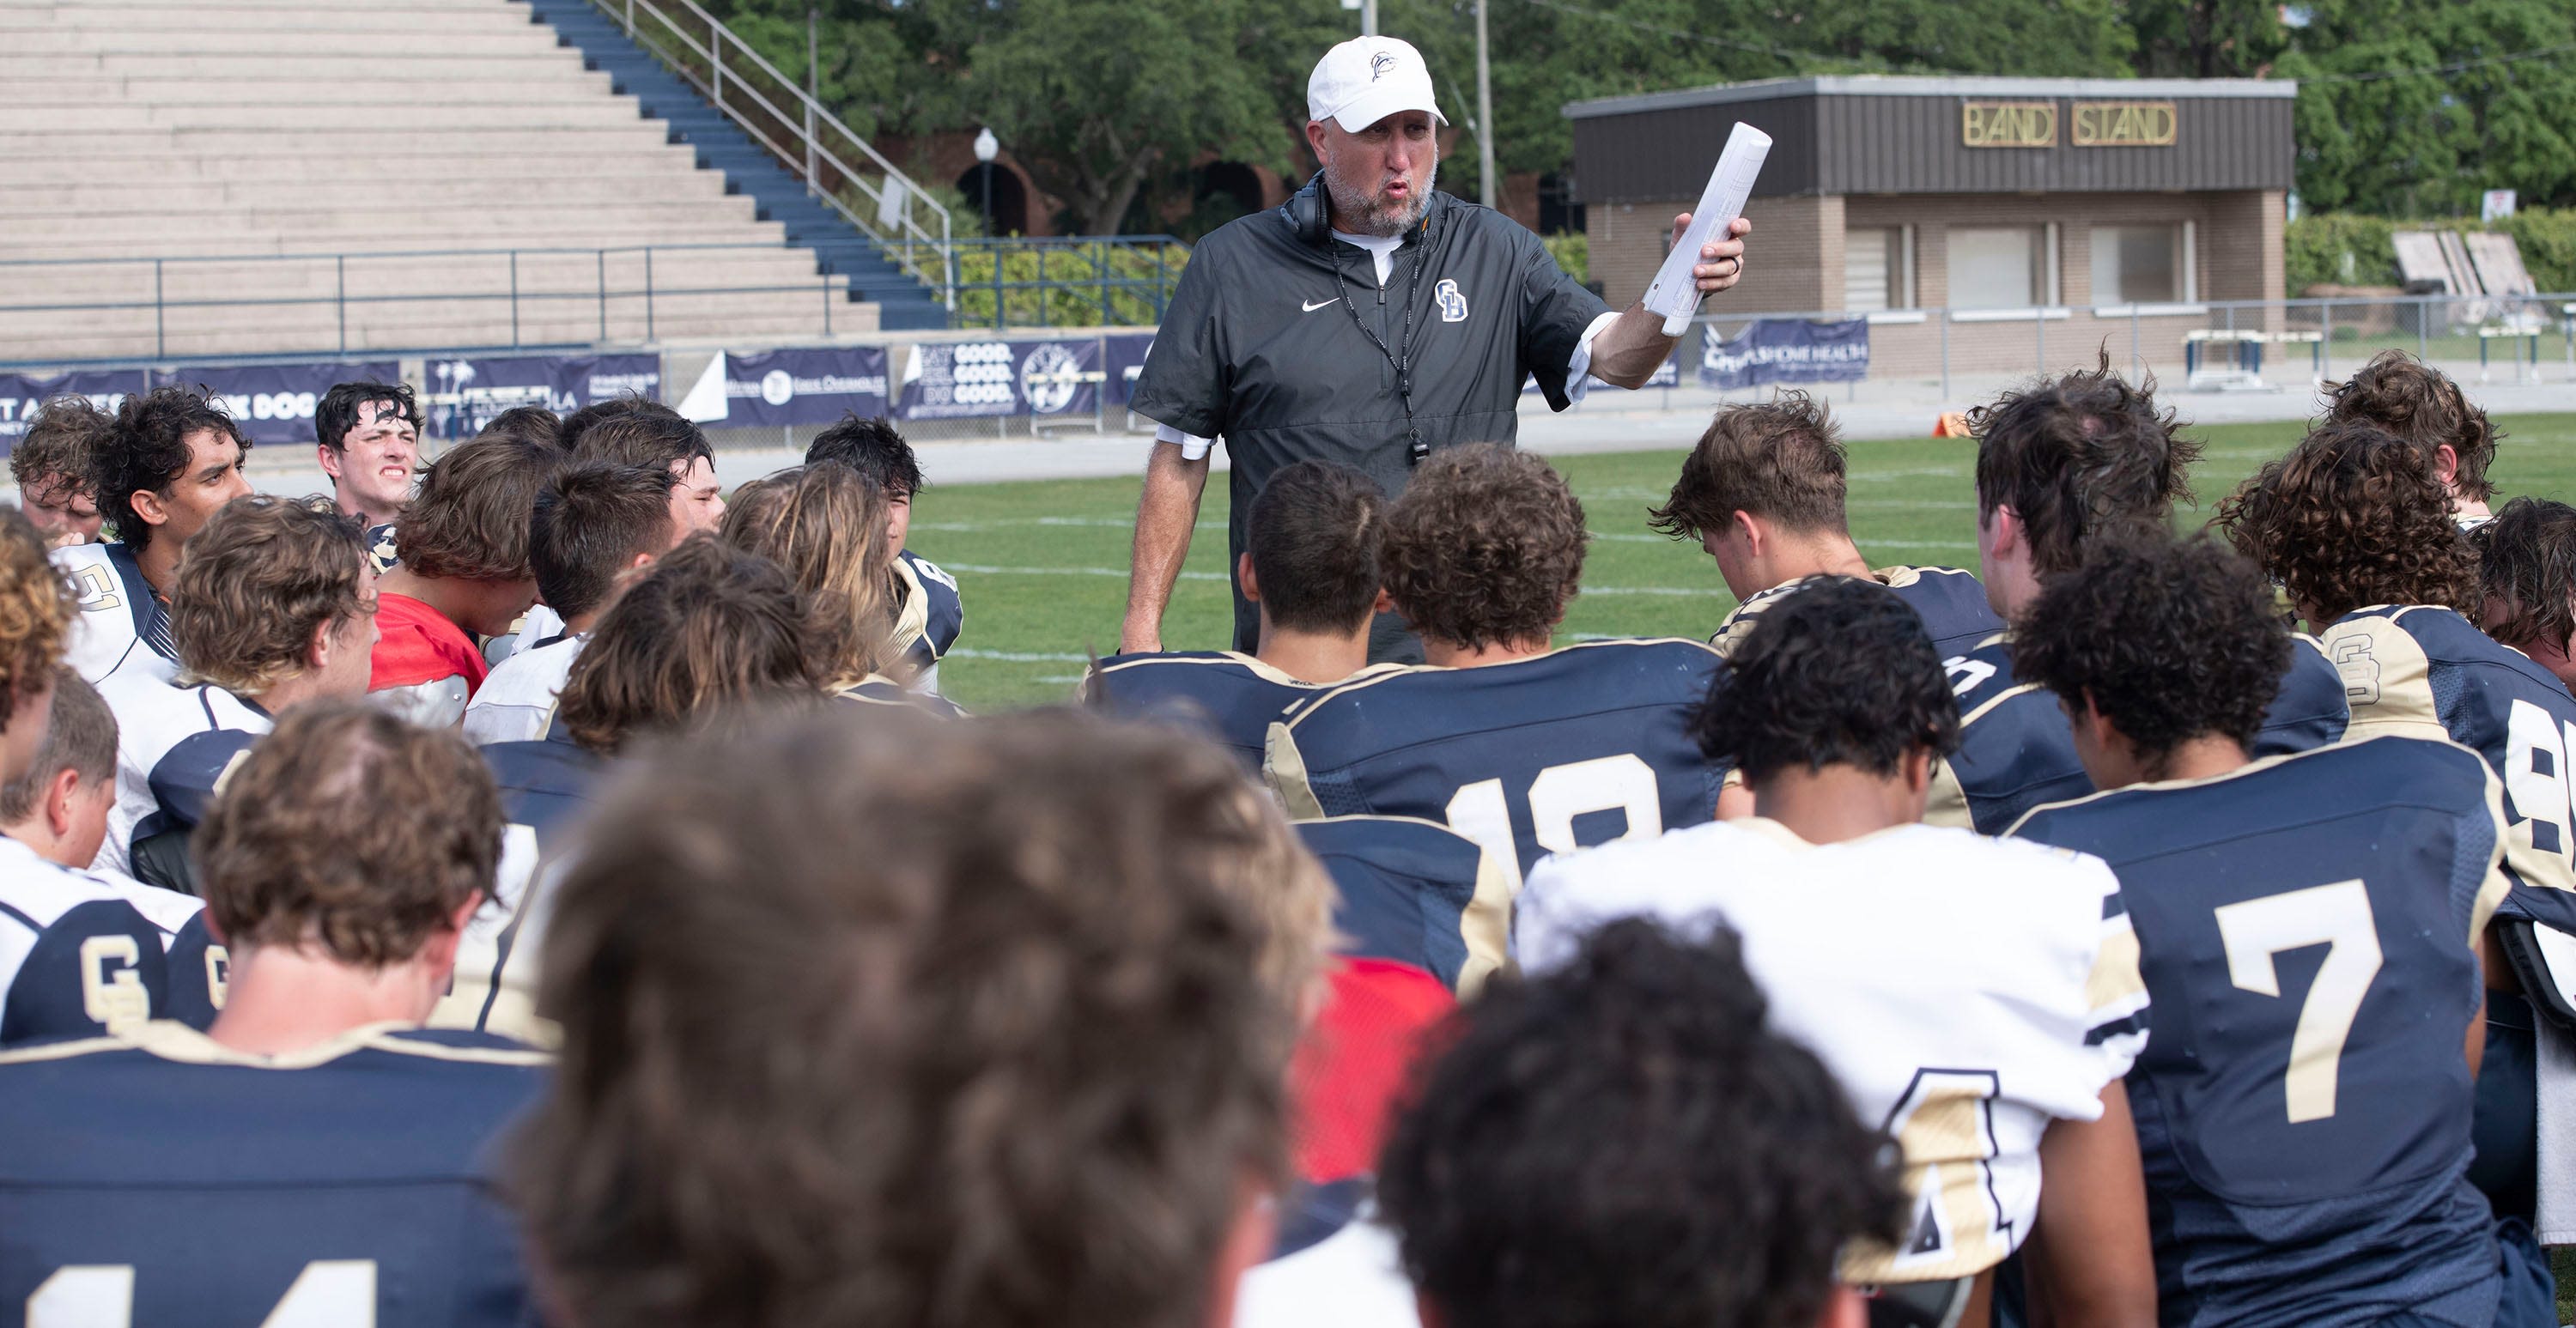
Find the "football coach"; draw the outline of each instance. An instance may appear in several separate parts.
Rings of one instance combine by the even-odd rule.
[[[1643,386],[1676,344],[1641,304],[1618,313],[1560,269],[1537,236],[1500,213],[1436,191],[1438,113],[1430,75],[1416,49],[1401,40],[1365,36],[1332,47],[1311,73],[1306,137],[1323,169],[1283,206],[1237,219],[1203,238],[1181,277],[1136,385],[1131,409],[1158,424],[1139,504],[1121,652],[1162,650],[1161,621],[1193,535],[1214,439],[1223,437],[1232,460],[1229,578],[1245,547],[1247,513],[1270,474],[1303,458],[1335,460],[1369,473],[1393,496],[1429,451],[1462,443],[1515,441],[1521,385],[1533,373],[1552,410],[1579,400],[1587,373],[1626,389]],[[1703,248],[1694,273],[1702,293],[1725,290],[1741,277],[1745,220]],[[1377,624],[1370,657],[1419,660],[1419,645],[1386,617]],[[1255,650],[1258,614],[1236,583],[1234,649]]]

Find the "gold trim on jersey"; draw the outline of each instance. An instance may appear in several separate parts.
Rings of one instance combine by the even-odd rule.
[[[2296,760],[2316,756],[2361,743],[2389,740],[2438,743],[2469,755],[2482,775],[2484,791],[2495,833],[2494,846],[2472,912],[2472,924],[2465,942],[2476,949],[2491,917],[2512,883],[2502,870],[2517,844],[2528,840],[2528,831],[2517,834],[2507,823],[2502,782],[2480,753],[2440,733],[2430,736],[2412,732],[2390,732],[2356,737],[2304,751],[2278,754],[2250,761],[2232,770],[2206,776],[2137,783],[2032,808],[2003,833],[2008,837],[2020,837],[2027,821],[2046,812],[2077,807],[2127,792],[2183,789],[2229,781]],[[2554,884],[2545,880],[2533,883],[2548,887]],[[2557,854],[2540,855],[2554,860]]]
[[[423,1025],[398,1020],[366,1024],[297,1051],[268,1056],[239,1051],[183,1024],[167,1019],[140,1024],[127,1033],[0,1053],[0,1066],[48,1061],[104,1052],[138,1050],[173,1062],[282,1070],[312,1069],[358,1051],[373,1050],[454,1062],[539,1067],[551,1064],[554,1057],[535,1049],[467,1048],[403,1039],[392,1034],[420,1029]]]
[[[2407,606],[2387,616],[2345,617],[2328,626],[2317,642],[2343,679],[2350,712],[2348,737],[2392,733],[2448,737],[2431,690],[2429,658],[2419,642],[2398,624],[2401,617],[2433,606]]]
[[[1607,647],[1670,644],[1688,645],[1723,658],[1709,643],[1689,638],[1649,637],[1625,637],[1569,643],[1539,654],[1493,664],[1460,666],[1412,665],[1381,665],[1373,676],[1354,675],[1304,704],[1303,708],[1285,721],[1291,727],[1317,711],[1324,702],[1345,692],[1379,684],[1398,677],[1420,674],[1462,672],[1474,669],[1503,669],[1551,658],[1572,652]]]
[[[1379,822],[1421,825],[1434,829],[1477,851],[1478,868],[1473,895],[1460,920],[1460,934],[1469,954],[1462,966],[1456,993],[1462,999],[1472,998],[1495,972],[1517,969],[1510,953],[1510,930],[1514,897],[1509,878],[1482,847],[1442,822],[1411,816],[1358,813],[1341,815],[1291,818],[1300,823],[1335,824],[1353,822]]]
[[[1957,776],[1949,758],[1943,757],[1933,761],[1923,823],[1948,828],[1975,830],[1973,816],[1963,785]]]
[[[2087,978],[2085,996],[2088,1011],[2101,1011],[2110,1007],[2144,1005],[2147,994],[2140,967],[2140,945],[2133,928],[2124,916],[2110,922],[2115,928],[2102,937],[2094,965]]]
[[[913,645],[926,637],[928,608],[926,592],[912,566],[899,556],[892,563],[893,573],[900,584],[901,598],[888,639],[888,656],[899,660],[908,654]]]
[[[1289,724],[1283,721],[1273,721],[1266,730],[1263,775],[1290,821],[1302,821],[1329,819],[1321,808]]]

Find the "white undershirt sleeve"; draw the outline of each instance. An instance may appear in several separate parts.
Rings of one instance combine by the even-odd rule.
[[[1566,393],[1569,403],[1582,401],[1593,380],[1590,376],[1590,367],[1595,339],[1621,315],[1615,310],[1602,313],[1589,324],[1579,339],[1569,364]]]
[[[1184,459],[1191,461],[1203,459],[1208,455],[1213,443],[1213,439],[1186,433],[1169,425],[1157,423],[1155,437],[1158,443],[1176,444],[1181,447]]]

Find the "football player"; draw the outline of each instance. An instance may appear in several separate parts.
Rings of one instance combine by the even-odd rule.
[[[566,1320],[584,1324],[790,1322],[839,1313],[870,1323],[1035,1324],[1067,1328],[1224,1328],[1240,1272],[1266,1248],[1285,1147],[1284,1071],[1296,992],[1309,984],[1327,924],[1319,893],[1307,893],[1302,946],[1274,946],[1275,923],[1232,882],[1285,834],[1222,752],[1195,739],[1058,711],[954,724],[834,707],[744,736],[665,751],[603,807],[546,939],[544,1007],[563,1022],[562,1069],[518,1156],[544,1281]]]
[[[416,1028],[446,983],[460,928],[490,882],[502,839],[498,800],[472,749],[453,733],[418,729],[358,699],[300,709],[251,753],[210,813],[199,841],[209,918],[233,951],[227,1002],[206,1033],[161,1020],[126,1033],[0,1053],[0,1299],[37,1323],[331,1323],[403,1328],[502,1328],[535,1318],[513,1223],[499,1199],[492,1157],[503,1130],[541,1091],[544,1057],[501,1039]]]
[[[213,1019],[228,959],[223,947],[213,942],[204,922],[202,900],[192,895],[148,885],[97,863],[117,794],[119,730],[116,718],[99,693],[67,667],[56,668],[46,737],[26,773],[0,787],[0,832],[46,860],[101,880],[151,922],[161,937],[169,978],[167,1016],[203,1030]]]
[[[887,538],[895,549],[892,571],[893,645],[910,666],[911,687],[936,693],[938,666],[962,632],[963,612],[959,585],[949,573],[905,547],[914,501],[925,483],[914,451],[888,417],[861,417],[853,413],[818,434],[805,453],[806,465],[829,461],[852,467],[875,481],[885,491],[890,507]]]
[[[111,886],[42,857],[25,841],[0,836],[0,1044],[55,1037],[91,1035],[129,1026],[169,1011],[169,992],[160,931]],[[0,782],[15,782],[36,768],[49,731],[53,680],[76,614],[70,590],[31,523],[13,509],[0,508]]]
[[[2542,1002],[2563,1024],[2576,1018],[2561,990],[2576,974],[2554,976],[2535,926],[2576,935],[2576,812],[2571,812],[2566,735],[2576,730],[2576,701],[2557,677],[2531,658],[2481,632],[2465,615],[2479,611],[2481,596],[2474,551],[2456,524],[2452,500],[2424,448],[2364,422],[2322,424],[2283,459],[2268,464],[2221,507],[2220,522],[2238,548],[2262,564],[2319,632],[2352,697],[2352,735],[2392,734],[2451,739],[2478,752],[2501,779],[2508,824],[2503,864],[2513,886],[2488,933],[2488,1036],[2495,1045],[2480,1077],[2478,1180],[2501,1212],[2513,1216],[2529,1199],[2536,1158],[2531,1112],[2541,1090],[2522,1051],[2539,1035],[2530,1002]]]
[[[1247,521],[1247,548],[1235,573],[1245,594],[1260,610],[1258,648],[1251,656],[1232,651],[1170,652],[1114,656],[1098,663],[1084,683],[1085,700],[1115,714],[1171,720],[1203,731],[1233,751],[1256,773],[1261,767],[1269,725],[1293,705],[1373,668],[1366,661],[1370,625],[1390,604],[1379,584],[1378,561],[1385,520],[1383,494],[1375,482],[1354,468],[1310,459],[1283,467],[1255,499]]]
[[[2026,610],[2048,578],[2072,570],[2099,539],[2131,530],[2168,528],[2174,502],[2189,499],[2188,475],[2201,447],[2175,433],[2171,409],[2158,409],[2150,384],[2135,388],[2105,366],[2004,396],[1970,416],[1979,441],[1977,468],[1980,566],[1990,603],[2010,621]],[[1939,782],[1930,820],[1999,834],[2033,805],[2084,795],[2092,788],[2073,750],[2066,720],[2053,699],[2016,677],[2008,634],[1988,639],[1966,654],[1945,659],[1964,717],[1960,750]],[[2258,756],[2304,750],[2339,739],[2349,718],[2341,681],[2323,655],[2306,641],[2294,653],[2256,746]]]
[[[1900,566],[1871,570],[1854,543],[1846,522],[1846,453],[1826,407],[1805,394],[1791,390],[1772,401],[1722,407],[1696,445],[1664,505],[1649,512],[1651,528],[1704,547],[1739,604],[1711,640],[1723,652],[1733,649],[1767,606],[1820,576],[1871,578],[1889,587],[1919,613],[1944,659],[1965,653],[2004,628],[1974,575],[1956,568]]]
[[[492,744],[481,749],[500,790],[510,836],[491,901],[466,926],[454,989],[431,1018],[433,1025],[503,1032],[530,1042],[551,1042],[553,1029],[534,1014],[536,946],[551,909],[550,892],[532,885],[551,881],[575,850],[568,828],[592,802],[615,757],[642,734],[700,723],[721,707],[815,693],[811,672],[815,654],[804,602],[782,568],[707,535],[687,539],[655,562],[603,612],[571,672],[547,739]]]
[[[94,493],[89,457],[97,439],[113,428],[113,417],[81,395],[63,395],[44,402],[9,453],[9,470],[19,491],[19,506],[52,548],[96,542],[103,520]]]
[[[718,527],[726,508],[710,444],[700,428],[666,405],[631,395],[592,405],[563,418],[553,438],[573,463],[604,462],[665,468],[675,477],[670,494],[670,515],[676,538]],[[511,653],[523,651],[564,632],[562,617],[542,602],[528,609],[511,643]],[[513,421],[516,410],[496,419],[480,436],[496,434],[538,440],[538,420]]]
[[[2431,460],[2432,474],[2448,495],[2455,523],[2464,532],[2489,521],[2494,488],[2486,475],[2500,438],[2484,410],[2471,403],[2455,381],[2401,350],[2381,351],[2349,379],[2331,389],[2324,422],[2353,422],[2373,425],[2414,445]]]
[[[181,674],[172,680],[130,675],[113,678],[101,689],[118,718],[116,797],[98,864],[158,886],[196,893],[186,845],[220,779],[278,716],[313,699],[364,693],[377,640],[375,590],[356,524],[332,511],[326,499],[291,500],[254,494],[229,504],[209,519],[178,569],[168,615]]]
[[[2491,637],[2526,654],[2566,685],[2576,688],[2576,657],[2571,657],[2571,637],[2576,637],[2576,507],[2546,499],[2523,497],[2509,501],[2499,513],[2471,533],[2483,598],[2481,625]]]
[[[88,452],[90,483],[98,507],[118,537],[113,543],[73,545],[55,550],[52,560],[73,583],[80,610],[67,650],[67,662],[94,686],[123,671],[165,680],[176,674],[175,648],[170,641],[166,603],[185,542],[225,503],[252,491],[242,467],[250,442],[217,401],[175,385],[124,398],[109,429],[92,439]]]
[[[2167,1321],[2200,1324],[2553,1323],[2544,1256],[2519,1220],[2500,1233],[2487,1201],[2468,1181],[2480,1043],[2483,933],[2504,895],[2502,785],[2474,752],[2448,741],[2381,735],[2256,762],[2251,747],[2292,645],[2261,572],[2216,542],[2155,540],[2095,552],[2084,567],[2051,580],[2015,637],[2018,667],[2069,711],[2077,750],[2102,794],[2033,810],[2012,833],[2105,859],[2119,876],[2157,1026],[2127,1082],[2156,1220],[2157,1300]]]
[[[1837,1075],[1859,1116],[1898,1141],[1911,1208],[1899,1241],[1850,1251],[1842,1271],[1850,1284],[1885,1287],[1933,1321],[1984,1322],[1997,1266],[2026,1243],[2054,1323],[2155,1323],[2154,1279],[2137,1145],[2121,1080],[2145,1039],[2147,1002],[2117,881],[2098,859],[1921,823],[1937,761],[1956,744],[1961,719],[1920,616],[1872,582],[1838,578],[1793,595],[1760,616],[1688,729],[1710,756],[1743,769],[1757,814],[1550,859],[1533,872],[1517,918],[1519,957],[1534,972],[1567,963],[1585,932],[1619,917],[1645,915],[1699,928],[1733,926],[1782,1031],[1814,1050]]]
[[[395,523],[410,499],[412,483],[419,466],[422,413],[409,385],[361,381],[334,384],[314,406],[318,466],[332,480],[334,505],[363,529]]]
[[[1731,932],[1689,942],[1634,919],[1604,927],[1553,973],[1498,984],[1457,1014],[1386,1155],[1379,1191],[1421,1298],[1424,1322],[1492,1328],[1706,1328],[1710,1325],[1858,1326],[1864,1316],[1857,1292],[1836,1282],[1836,1254],[1848,1245],[1891,1242],[1903,1205],[1884,1159],[1885,1139],[1859,1121],[1828,1069],[1771,1015]],[[1351,1323],[1350,1316],[1316,1316],[1309,1323]]]
[[[915,692],[905,685],[912,660],[896,644],[888,626],[894,546],[884,537],[890,513],[889,494],[863,473],[838,464],[811,464],[776,474],[738,489],[719,533],[728,543],[786,567],[808,607],[823,689],[839,699],[859,704],[912,706],[947,717],[962,715],[962,709],[934,693]]]
[[[529,528],[536,496],[564,464],[560,452],[545,445],[497,436],[477,437],[448,452],[427,469],[400,530],[401,562],[383,577],[378,615],[381,637],[374,652],[369,690],[415,723],[455,726],[490,668],[474,637],[508,633],[534,601],[537,589],[528,561]]]
[[[598,462],[575,464],[539,491],[533,508],[528,555],[540,599],[560,616],[562,631],[511,655],[493,668],[462,717],[463,733],[476,744],[543,739],[551,726],[562,687],[596,620],[628,575],[666,551],[680,534],[670,517],[669,496],[676,480],[666,468]]]
[[[1488,878],[1504,895],[1478,899],[1468,935],[1473,960],[1489,970],[1500,965],[1512,894],[1539,858],[1622,837],[1645,837],[1711,819],[1725,770],[1691,741],[1685,721],[1722,665],[1712,647],[1690,640],[1594,640],[1551,651],[1551,635],[1578,588],[1587,538],[1583,507],[1558,473],[1536,455],[1490,444],[1444,449],[1421,464],[1405,494],[1388,509],[1379,561],[1382,584],[1424,646],[1428,664],[1388,670],[1335,687],[1272,726],[1264,772],[1294,819],[1361,813],[1438,821],[1479,844],[1498,867]]]

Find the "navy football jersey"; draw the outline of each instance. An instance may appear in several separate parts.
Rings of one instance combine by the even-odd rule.
[[[1216,739],[1257,775],[1262,765],[1269,726],[1293,706],[1341,684],[1394,666],[1377,665],[1336,683],[1316,684],[1299,680],[1250,655],[1230,650],[1119,655],[1098,661],[1083,683],[1084,702],[1117,716],[1170,722]]]
[[[1944,659],[1973,650],[1984,640],[2006,629],[2003,620],[1993,612],[1982,583],[1971,573],[1948,567],[1899,565],[1872,570],[1871,577],[1894,592],[1920,615],[1939,653]],[[1723,653],[1731,653],[1749,633],[1761,613],[1787,595],[1820,579],[1809,576],[1754,594],[1729,615],[1710,642]]]
[[[493,896],[476,911],[461,936],[452,988],[427,1021],[433,1026],[503,1034],[527,1042],[552,1043],[552,1029],[535,1015],[536,951],[550,905],[545,886],[574,850],[573,828],[592,804],[609,767],[604,759],[560,735],[542,740],[490,744],[480,749],[494,776],[507,825]]]
[[[1507,956],[1510,899],[1507,881],[1475,843],[1437,823],[1401,817],[1343,816],[1295,823],[1300,839],[1326,868],[1336,887],[1335,930],[1349,941],[1348,954],[1403,963],[1430,973],[1451,989],[1472,992]]]
[[[22,842],[0,835],[0,1046],[42,1039],[95,1035],[136,1025],[167,1012],[170,999],[163,932],[108,883],[45,860]]]
[[[937,669],[962,632],[963,613],[961,592],[954,577],[928,560],[907,549],[900,550],[893,567],[900,596],[891,643],[913,669],[917,688],[934,693],[937,689]]]
[[[371,570],[380,576],[392,571],[399,563],[398,538],[395,524],[388,522],[367,527],[363,536]]]
[[[2055,695],[2014,675],[2009,633],[1989,637],[1965,654],[1945,657],[1945,667],[1961,706],[1961,748],[1935,775],[1926,822],[2000,834],[2033,806],[2082,797],[2094,788],[2075,754],[2069,722]],[[2293,632],[2293,655],[2251,753],[2261,758],[2304,751],[2341,740],[2348,723],[2340,679],[2314,640]]]
[[[1482,846],[1516,895],[1525,874],[1543,856],[1712,820],[1726,766],[1703,757],[1688,731],[1688,715],[1701,704],[1722,661],[1714,648],[1694,640],[1638,639],[1583,642],[1535,658],[1472,668],[1405,667],[1345,684],[1300,707],[1270,730],[1265,773],[1293,820],[1356,814],[1414,817],[1443,824]]]
[[[222,1007],[228,984],[228,949],[214,939],[206,924],[203,900],[192,895],[147,884],[111,870],[94,867],[84,875],[103,884],[136,909],[156,929],[165,953],[168,996],[162,1015],[201,1030],[209,1026]]]
[[[477,1035],[362,1028],[314,1049],[274,1059],[241,1054],[166,1020],[122,1038],[97,1038],[0,1053],[0,1249],[0,1301],[38,1324],[372,1324],[380,1328],[499,1328],[535,1322],[514,1220],[499,1201],[494,1170],[498,1135],[542,1091],[543,1055]]]
[[[116,798],[96,865],[126,872],[151,884],[193,892],[185,851],[185,834],[201,817],[204,805],[230,766],[257,736],[273,728],[273,717],[257,702],[208,684],[184,685],[152,677],[120,676],[99,687],[118,721]],[[135,861],[134,846],[175,831],[178,837]],[[177,800],[167,808],[162,801],[165,790]]]
[[[2490,1206],[2468,1183],[2474,1088],[2462,1043],[2482,1001],[2481,934],[2504,894],[2502,786],[2474,752],[2448,742],[2384,736],[2261,761],[2215,778],[2135,786],[2033,811],[2013,833],[2104,858],[2119,876],[2155,1018],[2154,1033],[2127,1079],[2148,1188],[2165,1324],[2369,1324],[2403,1313],[2469,1328],[2493,1321],[2500,1285]]]
[[[2520,652],[2494,641],[2454,610],[2432,606],[2377,606],[2347,614],[2320,634],[2325,651],[2339,670],[2351,704],[2353,737],[2389,733],[2448,738],[2478,752],[2502,780],[2508,825],[2505,866],[2516,886],[2499,913],[2509,920],[2543,922],[2561,931],[2576,933],[2576,828],[2567,763],[2576,746],[2576,701],[2556,677]]]

